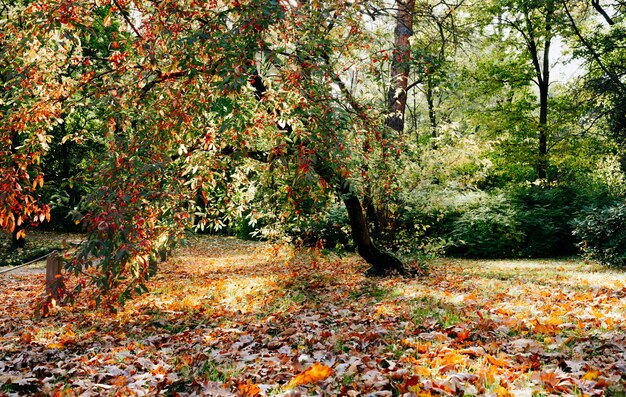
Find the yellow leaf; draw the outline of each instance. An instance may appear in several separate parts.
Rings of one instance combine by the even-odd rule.
[[[415,368],[415,374],[422,377],[427,377],[431,376],[431,370],[424,366],[420,365]]]
[[[290,381],[287,387],[293,387],[306,384],[317,382],[325,379],[329,377],[332,373],[332,369],[324,364],[319,363],[315,363],[315,364],[298,375]]]
[[[500,385],[497,389],[494,390],[497,396],[500,397],[512,397],[513,395],[511,392],[504,387]]]
[[[595,370],[588,370],[582,378],[584,380],[593,380],[597,379],[598,375],[599,375],[599,371]]]

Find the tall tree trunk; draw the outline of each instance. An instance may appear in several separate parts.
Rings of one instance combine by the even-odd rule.
[[[411,49],[410,38],[413,34],[413,20],[416,0],[396,0],[396,24],[394,32],[394,44],[392,55],[390,75],[391,79],[387,97],[387,114],[385,124],[389,129],[383,133],[382,152],[383,158],[387,158],[388,152],[387,147],[391,139],[395,139],[404,131],[407,100],[407,90],[410,71]],[[366,197],[364,201],[367,207],[367,216],[376,226],[375,234],[377,238],[381,239],[393,240],[393,231],[395,227],[395,221],[385,203],[374,204],[375,200],[371,197],[373,189],[369,186],[365,186],[365,193]],[[394,136],[389,136],[391,131],[395,132]]]
[[[386,121],[387,126],[398,133],[402,133],[404,129],[405,112],[406,108],[408,80],[410,71],[411,48],[409,40],[413,33],[413,19],[415,8],[415,0],[399,0],[395,2],[397,7],[394,47],[392,54],[391,73],[391,81],[389,90],[387,96],[387,103],[388,113]]]
[[[543,60],[542,77],[539,88],[540,94],[539,141],[539,158],[537,168],[537,173],[538,179],[547,179],[548,157],[547,143],[548,127],[548,102],[550,79],[550,50],[552,35],[552,19],[554,11],[554,6],[553,1],[547,1],[547,9],[545,21],[546,25],[545,40],[543,52]]]
[[[548,157],[547,141],[548,135],[548,103],[550,79],[550,64],[549,60],[554,10],[554,0],[548,0],[546,3],[545,26],[545,35],[542,59],[540,59],[538,46],[535,35],[534,27],[530,19],[529,11],[525,10],[526,25],[527,33],[526,37],[528,50],[530,54],[535,71],[539,90],[540,107],[539,124],[539,135],[538,156],[536,165],[537,179],[547,179]]]
[[[427,82],[426,98],[428,107],[429,121],[431,129],[432,147],[436,149],[436,144],[434,139],[437,138],[437,123],[435,111],[434,106],[434,97],[432,76],[428,75],[426,80]]]

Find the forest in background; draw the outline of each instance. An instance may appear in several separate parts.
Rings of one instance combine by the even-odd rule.
[[[12,236],[12,250],[28,242],[28,231],[35,228],[85,232],[88,241],[66,265],[85,281],[123,301],[145,291],[145,280],[156,273],[159,260],[188,232],[226,233],[248,239],[278,240],[336,251],[355,249],[371,266],[370,273],[407,272],[404,259],[448,255],[486,258],[566,256],[581,251],[610,266],[626,265],[625,149],[626,127],[626,38],[623,1],[514,0],[448,1],[243,0],[239,1],[1,1],[0,6],[0,227]]]

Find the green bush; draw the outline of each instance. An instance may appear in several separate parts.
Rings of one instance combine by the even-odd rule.
[[[335,250],[340,252],[346,250],[350,251],[355,249],[351,234],[351,230],[348,215],[344,206],[340,203],[336,203],[330,207],[326,213],[320,218],[316,220],[312,220],[302,228],[302,231],[299,236],[304,244],[309,246],[320,245],[325,249]]]
[[[575,221],[574,235],[578,238],[578,245],[583,251],[587,257],[598,260],[605,265],[626,268],[626,202],[621,202],[616,204],[600,208],[593,208],[589,210]]]
[[[516,210],[505,195],[493,195],[491,196],[483,196],[466,207],[461,209],[461,214],[452,225],[449,239],[452,243],[447,250],[447,254],[473,257],[490,258],[518,256],[524,235],[516,218]]]
[[[586,208],[592,205],[600,206],[610,200],[610,195],[600,186],[584,185],[546,187],[542,186],[511,186],[505,190],[466,192],[447,191],[443,194],[434,194],[410,197],[401,214],[399,236],[408,235],[414,237],[412,244],[416,246],[425,241],[435,241],[443,245],[447,255],[485,258],[508,257],[545,257],[571,255],[577,252],[575,240],[572,234],[574,218]],[[414,225],[420,225],[419,231],[415,229]]]
[[[576,250],[572,233],[572,222],[576,214],[589,204],[590,197],[579,190],[569,187],[553,187],[549,188],[538,186],[517,188],[511,192],[511,200],[516,211],[515,218],[524,237],[520,249],[521,256],[528,257],[544,257],[575,254]]]

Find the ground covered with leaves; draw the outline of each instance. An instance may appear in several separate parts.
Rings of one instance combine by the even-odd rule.
[[[196,238],[189,246],[179,249],[177,258],[163,264],[159,275],[150,284],[150,292],[115,313],[95,307],[89,295],[82,296],[74,306],[63,306],[48,318],[34,319],[32,305],[43,289],[43,274],[4,274],[0,276],[0,395],[161,395],[200,396],[313,395],[380,396],[479,395],[510,396],[575,395],[601,396],[622,395],[626,381],[626,275],[579,261],[477,261],[443,260],[432,263],[429,274],[417,279],[363,277],[366,266],[356,255],[339,258],[228,238]]]

